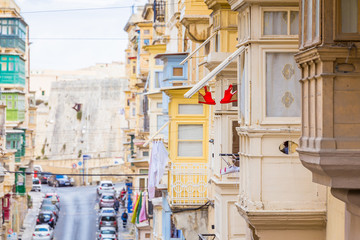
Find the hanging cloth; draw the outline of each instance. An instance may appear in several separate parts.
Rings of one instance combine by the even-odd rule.
[[[144,192],[143,194],[142,205],[140,213],[139,220],[141,222],[143,222],[147,220],[146,202],[146,193]]]
[[[138,199],[138,194],[136,193],[135,201],[134,202],[135,204],[133,205],[132,209],[133,213],[136,205],[137,204],[136,203]]]
[[[231,83],[226,91],[225,89],[225,91],[224,96],[222,100],[221,99],[220,103],[223,104],[234,102],[237,102],[237,91],[231,92],[231,91],[233,87]]]
[[[149,198],[150,200],[154,198],[155,194],[156,180],[157,160],[158,150],[158,141],[154,141],[152,146],[150,160],[148,176],[148,188]]]
[[[131,223],[135,224],[137,215],[137,211],[139,206],[139,201],[141,196],[141,194],[139,198],[138,196],[134,209],[133,214],[131,219]]]
[[[210,91],[207,90],[207,86],[204,86],[205,94],[206,95],[202,95],[199,90],[198,101],[198,103],[201,103],[211,105],[215,105],[216,103],[213,99]]]
[[[140,195],[138,205],[138,207],[136,211],[136,223],[139,223],[140,212],[142,207],[142,198],[143,192],[141,192]]]
[[[164,174],[166,165],[167,165],[169,159],[168,156],[169,155],[163,143],[164,142],[160,142],[159,141],[157,150],[158,158],[157,163],[156,182],[156,186],[158,186]]]

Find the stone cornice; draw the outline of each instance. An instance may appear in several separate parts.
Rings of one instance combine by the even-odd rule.
[[[356,189],[360,189],[360,162],[358,161],[360,157],[360,151],[351,151],[330,149],[326,150],[316,150],[310,149],[298,148],[297,150],[299,153],[299,157],[303,165],[311,171],[313,175],[313,181],[320,184],[328,186],[333,188]]]
[[[240,206],[237,202],[236,206],[239,212],[244,218],[248,224],[252,225],[256,230],[281,230],[290,229],[294,230],[311,229],[320,229],[325,228],[326,224],[326,211],[305,210],[301,211],[298,210],[290,211],[263,210],[249,211]]]

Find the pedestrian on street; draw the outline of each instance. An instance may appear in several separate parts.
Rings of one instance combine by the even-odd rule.
[[[122,215],[121,218],[123,222],[123,228],[125,229],[127,224],[128,214],[126,212],[126,210],[125,210]]]
[[[114,208],[116,212],[118,212],[120,204],[118,199],[116,198],[115,197]]]

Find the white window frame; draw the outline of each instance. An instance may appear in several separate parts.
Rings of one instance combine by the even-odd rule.
[[[206,155],[205,150],[206,152],[205,143],[206,145],[205,139],[206,141],[206,132],[207,126],[205,122],[205,121],[183,121],[179,122],[176,122],[176,130],[177,128],[176,135],[175,154],[176,158],[180,160],[186,160],[190,161],[195,160],[199,160],[204,159],[204,158]],[[202,125],[203,129],[202,148],[202,156],[189,156],[183,157],[185,156],[179,156],[178,149],[178,143],[182,141],[179,141],[179,133],[178,135],[179,129],[179,125]],[[197,140],[193,140],[199,142],[201,141]]]
[[[252,79],[251,64],[251,52],[248,47],[247,47],[244,52],[244,68],[246,71],[244,83],[244,87],[245,89],[244,94],[245,94],[244,98],[243,98],[245,102],[244,105],[244,119],[241,118],[241,113],[240,109],[241,105],[241,98],[240,77],[241,79],[240,72],[240,66],[241,62],[242,54],[238,56],[238,72],[237,70],[238,78],[237,76],[238,82],[237,81],[238,91],[238,118],[239,124],[243,125],[247,124],[246,125],[250,124],[251,120],[250,107],[250,93],[249,95],[250,89],[250,80]]]
[[[298,40],[299,35],[299,31],[297,35],[290,35],[291,31],[290,26],[291,28],[290,19],[290,15],[291,11],[298,11],[299,13],[299,25],[301,24],[300,13],[299,7],[261,7],[261,38],[265,39],[272,38],[289,38]],[[264,32],[264,12],[276,12],[278,11],[286,11],[288,12],[287,21],[287,34],[285,35],[265,35]]]
[[[261,88],[261,101],[262,105],[261,108],[262,114],[261,125],[282,125],[286,124],[287,125],[291,124],[292,125],[296,125],[301,124],[301,115],[298,117],[270,117],[266,116],[266,108],[267,104],[266,99],[266,53],[294,53],[298,52],[298,45],[280,45],[276,46],[272,45],[262,45],[259,49],[260,53],[259,58],[260,67],[259,67],[261,79],[260,90]]]

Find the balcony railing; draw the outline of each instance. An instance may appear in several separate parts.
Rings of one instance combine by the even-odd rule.
[[[25,41],[19,37],[15,36],[7,36],[1,35],[0,40],[0,47],[7,48],[14,48],[19,49],[23,52],[25,52]]]
[[[202,205],[207,202],[208,198],[208,193],[207,164],[201,163],[173,163],[171,166],[170,184],[171,202],[172,205]]]

